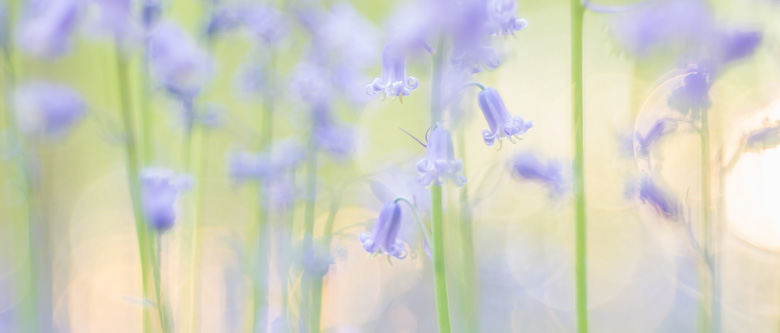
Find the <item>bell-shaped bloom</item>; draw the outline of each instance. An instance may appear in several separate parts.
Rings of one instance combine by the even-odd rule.
[[[158,22],[161,16],[162,12],[162,0],[142,0],[141,11],[141,20],[145,28],[149,29]]]
[[[383,99],[387,97],[401,97],[410,95],[411,92],[417,88],[419,83],[417,79],[411,76],[407,77],[406,73],[405,52],[404,48],[397,46],[392,43],[387,43],[384,48],[382,56],[382,72],[381,77],[377,78],[370,84],[366,88],[366,93],[372,96],[381,95]]]
[[[678,221],[683,218],[681,205],[676,198],[654,182],[649,176],[645,176],[639,182],[637,190],[637,196],[640,201],[651,206],[659,215],[669,220]]]
[[[50,137],[59,137],[66,134],[74,125],[84,118],[86,111],[86,105],[81,95],[69,88],[63,85],[45,82],[28,82],[20,85],[16,88],[13,96],[17,121],[21,131],[28,135]]]
[[[721,66],[726,64],[746,58],[753,54],[761,43],[762,39],[762,35],[760,31],[742,30],[717,32],[714,37],[713,46],[710,52],[712,52],[716,63]]]
[[[477,73],[483,70],[494,70],[501,64],[501,60],[487,39],[489,36],[489,27],[487,27],[488,18],[487,9],[485,2],[480,0],[471,0],[463,3],[458,9],[458,19],[453,26],[453,48],[450,60],[456,70],[461,69],[466,70],[472,73]]]
[[[760,151],[768,149],[772,149],[780,146],[780,123],[755,130],[750,133],[749,134],[746,141],[746,145],[745,149],[748,151]]]
[[[486,27],[489,32],[499,36],[512,35],[516,32],[524,29],[528,24],[525,19],[516,18],[517,4],[516,0],[487,0],[487,15],[488,19]]]
[[[159,23],[151,32],[148,43],[148,53],[154,76],[163,87],[175,96],[183,100],[190,100],[199,94],[210,75],[212,67],[209,56],[195,44],[194,40],[177,26],[170,23]]]
[[[270,6],[266,5],[255,4],[242,9],[241,16],[244,24],[258,42],[260,41],[268,45],[276,45],[287,35],[290,30],[289,25],[283,13]]]
[[[490,129],[483,130],[482,134],[485,145],[492,146],[496,141],[500,141],[504,137],[514,143],[514,138],[527,132],[533,125],[530,121],[524,121],[522,117],[510,115],[502,99],[496,90],[492,88],[487,88],[479,93],[478,98],[480,107]]]
[[[689,69],[683,80],[683,84],[672,91],[668,99],[668,105],[673,109],[685,115],[686,115],[692,110],[695,112],[709,109],[711,102],[709,95],[709,90],[711,85],[710,76],[708,72],[693,68]]]
[[[92,30],[103,34],[108,34],[116,38],[123,38],[130,37],[133,32],[135,22],[133,20],[133,0],[91,0],[97,10],[97,18],[94,26]]]
[[[161,232],[170,229],[173,225],[176,219],[176,204],[180,194],[189,189],[192,185],[192,181],[189,176],[175,173],[169,169],[159,168],[148,168],[141,171],[140,177],[142,209],[149,225],[156,230]]]
[[[259,153],[243,151],[232,153],[228,155],[228,167],[231,179],[237,183],[241,183],[249,181],[257,181],[280,176],[279,174],[295,167],[304,158],[304,149],[300,143],[292,140],[282,140],[275,143],[268,151]]]
[[[635,140],[637,148],[637,153],[642,156],[647,156],[649,153],[652,146],[668,133],[672,132],[676,129],[676,125],[671,119],[661,119],[656,122],[644,136],[639,133],[635,133]]]
[[[61,57],[68,51],[73,33],[77,24],[80,10],[80,0],[39,0],[29,2],[17,32],[16,40],[19,47],[26,54],[42,59],[51,60]]]
[[[417,180],[420,184],[426,186],[431,185],[442,185],[446,183],[447,179],[451,179],[456,185],[461,186],[466,183],[466,177],[461,174],[463,169],[463,161],[454,157],[453,145],[450,133],[440,125],[436,125],[429,134],[426,148],[427,152],[427,157],[420,160],[416,166],[419,173]]]
[[[523,152],[516,155],[511,161],[510,167],[513,175],[519,179],[536,182],[549,189],[550,197],[557,198],[562,196],[569,189],[569,185],[563,172],[563,166],[560,162],[554,161],[542,162],[533,152]]]
[[[401,228],[401,209],[399,204],[394,201],[389,201],[383,207],[381,211],[371,234],[363,233],[359,236],[365,250],[372,254],[379,254],[386,253],[391,256],[401,259],[405,258],[407,254],[404,242],[397,237]]]

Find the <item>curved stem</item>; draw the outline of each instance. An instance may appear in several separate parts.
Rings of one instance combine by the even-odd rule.
[[[577,316],[577,332],[584,333],[588,331],[587,284],[587,223],[584,172],[583,103],[582,56],[582,36],[584,9],[579,0],[571,0],[570,7],[571,34],[570,38],[572,103],[572,126],[571,130],[574,154],[573,173],[573,184],[575,223],[575,281],[576,299],[575,304]]]
[[[425,226],[424,222],[417,211],[412,203],[408,199],[401,197],[394,199],[394,202],[404,201],[408,205],[412,212],[415,219],[418,223],[421,228],[426,244],[432,247],[432,241],[426,226]]]

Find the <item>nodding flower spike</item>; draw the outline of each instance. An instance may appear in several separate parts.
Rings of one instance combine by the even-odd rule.
[[[407,254],[405,248],[405,243],[398,238],[401,225],[401,209],[399,204],[394,201],[389,201],[383,207],[381,211],[371,234],[363,233],[359,236],[365,250],[372,254],[377,254],[386,253],[391,256],[401,259],[405,258]]]
[[[747,151],[760,151],[774,148],[780,146],[780,123],[771,126],[758,129],[751,132],[747,137],[746,148]]]
[[[372,96],[381,95],[383,99],[389,96],[390,98],[398,97],[402,100],[402,96],[407,96],[418,87],[418,81],[415,77],[406,77],[405,54],[405,49],[390,42],[385,45],[382,57],[382,72],[381,77],[377,78],[370,84],[366,88],[366,93]]]
[[[86,111],[86,105],[82,97],[78,93],[63,85],[45,82],[27,82],[18,86],[13,94],[17,122],[21,131],[27,135],[58,138],[64,135],[79,121],[84,118]]]
[[[211,60],[206,52],[197,46],[194,40],[176,25],[168,22],[163,22],[156,25],[150,33],[148,44],[150,62],[156,79],[167,90],[176,97],[186,101],[191,99],[198,95],[212,72]]]
[[[177,174],[170,170],[162,168],[148,168],[141,171],[140,178],[142,207],[148,224],[159,232],[165,231],[171,228],[176,220],[175,205],[180,194],[189,189],[192,185],[192,179],[187,175]]]
[[[483,139],[486,145],[491,146],[498,140],[500,144],[501,139],[505,137],[514,143],[514,138],[527,132],[533,125],[530,121],[524,121],[522,117],[510,115],[503,101],[497,91],[492,88],[487,88],[478,94],[479,105],[488,124],[489,128],[482,132]]]
[[[710,84],[710,76],[708,72],[691,68],[685,76],[683,85],[676,88],[672,91],[668,100],[668,106],[686,116],[691,110],[698,111],[703,111],[709,109],[711,102],[709,95]]]
[[[47,60],[53,60],[62,56],[69,51],[70,42],[77,23],[82,2],[77,0],[42,0],[42,1],[28,1],[17,33],[16,40],[21,50],[28,55]]]
[[[568,188],[565,178],[562,172],[563,168],[560,162],[550,161],[545,164],[534,153],[528,152],[522,152],[515,156],[512,161],[511,167],[512,171],[515,176],[523,179],[540,183],[549,189],[550,197],[556,198],[562,196]]]
[[[517,4],[516,0],[489,0],[487,3],[487,16],[488,20],[486,26],[489,32],[499,36],[514,35],[515,32],[522,30],[527,27],[528,23],[525,19],[520,19],[516,18]]]
[[[646,176],[641,179],[637,190],[637,194],[640,201],[653,207],[660,216],[672,221],[678,221],[682,219],[681,205],[674,196],[668,193],[654,182],[649,176]]]
[[[436,125],[429,134],[426,148],[427,152],[427,157],[420,160],[417,164],[417,169],[420,174],[416,180],[423,186],[432,185],[442,185],[446,183],[447,179],[451,179],[457,186],[463,186],[466,182],[466,177],[461,175],[463,168],[463,161],[460,159],[455,159],[452,140],[449,132],[439,125]]]

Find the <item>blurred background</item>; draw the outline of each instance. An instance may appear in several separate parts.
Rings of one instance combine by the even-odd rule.
[[[403,259],[367,254],[360,233],[371,234],[384,203],[400,196],[410,199],[425,221],[429,218],[426,185],[417,182],[417,163],[427,152],[411,135],[426,143],[431,86],[431,56],[421,47],[407,53],[405,75],[419,79],[419,87],[403,98],[368,96],[366,87],[383,72],[383,47],[394,31],[405,30],[393,17],[415,16],[414,1],[289,1],[261,2],[221,0],[2,0],[3,110],[0,152],[0,332],[128,332],[164,330],[179,332],[313,331],[340,332],[433,332],[437,330],[432,265],[420,228],[406,205],[399,232],[408,256]],[[588,2],[583,29],[585,179],[588,222],[588,305],[592,332],[691,332],[700,328],[702,299],[711,296],[719,305],[717,332],[771,332],[780,328],[780,133],[780,4],[767,0],[660,0],[643,2],[617,0]],[[467,185],[443,184],[448,284],[454,332],[575,332],[573,216],[569,183],[572,156],[569,3],[565,1],[519,0],[511,9],[529,25],[521,31],[488,39],[501,63],[496,69],[477,71],[469,79],[497,89],[510,113],[534,124],[519,140],[488,147],[480,137],[488,125],[479,106],[477,88],[455,89],[460,99],[447,105],[443,124],[453,134],[455,158],[462,159]],[[704,58],[721,52],[721,44],[693,43],[710,35],[688,32],[702,28],[752,33],[749,43],[722,47],[735,55],[707,73],[708,104],[697,112],[678,112],[669,98],[688,84],[693,48]],[[701,112],[709,116],[710,230],[703,225]],[[305,280],[321,282],[321,322],[318,329],[307,327],[310,309]],[[557,171],[554,181],[519,167],[528,155],[538,160],[526,169]],[[145,323],[165,302],[167,328]],[[658,130],[656,123],[673,118],[674,125]],[[444,85],[460,82],[445,75]]]

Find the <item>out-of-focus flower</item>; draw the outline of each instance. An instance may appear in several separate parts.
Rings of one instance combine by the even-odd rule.
[[[525,121],[519,116],[514,116],[510,115],[503,101],[497,91],[492,88],[487,88],[479,93],[478,99],[480,107],[489,126],[489,130],[487,129],[482,132],[483,139],[486,145],[491,146],[497,141],[501,141],[502,138],[506,138],[514,143],[514,138],[527,132],[533,125],[530,121]]]
[[[539,183],[549,189],[550,197],[558,198],[562,196],[569,188],[567,180],[562,171],[564,166],[559,162],[555,161],[542,162],[533,152],[523,152],[516,155],[511,161],[511,168],[512,174],[518,178]]]
[[[2,2],[4,3],[0,3],[0,49],[3,49],[7,47],[8,29],[9,27],[7,2]]]
[[[316,143],[319,149],[332,154],[337,157],[344,157],[352,153],[355,147],[355,130],[349,126],[334,124],[332,111],[327,107],[321,107],[314,111],[314,134],[316,138]]]
[[[275,143],[270,147],[269,151],[260,153],[244,152],[246,151],[232,153],[228,156],[229,170],[231,178],[238,183],[249,181],[256,181],[279,176],[279,173],[292,168],[300,162],[304,156],[304,149],[299,142],[291,140],[282,140]]]
[[[16,39],[20,49],[27,54],[41,59],[52,60],[63,56],[69,49],[73,32],[76,26],[80,10],[80,0],[37,0],[28,3],[17,33]]]
[[[394,201],[389,201],[383,207],[376,222],[372,234],[362,233],[360,239],[364,249],[368,252],[374,254],[386,253],[399,259],[406,258],[406,251],[404,242],[398,238],[401,225],[401,209],[399,204]]]
[[[261,41],[269,45],[275,45],[285,37],[289,30],[288,23],[283,13],[267,5],[256,4],[242,9],[241,17],[245,25],[258,41]]]
[[[162,0],[143,0],[141,11],[141,19],[144,27],[149,29],[158,22],[162,12]]]
[[[489,34],[489,29],[498,29],[498,27],[487,28],[488,17],[486,3],[480,0],[465,1],[458,11],[459,20],[453,25],[453,49],[451,57],[451,61],[456,68],[466,69],[472,73],[480,72],[484,69],[491,70],[495,69],[502,63],[493,47],[485,40]]]
[[[705,4],[700,0],[663,0],[659,1],[649,1],[615,15],[615,20],[612,26],[612,30],[618,45],[629,54],[640,57],[647,57],[664,50],[684,48],[694,46],[704,36],[710,24],[710,13]]]
[[[195,43],[190,37],[177,26],[171,23],[159,23],[152,31],[148,41],[149,57],[155,77],[163,87],[178,98],[185,100],[190,100],[199,94],[211,73],[212,66],[209,56],[201,49]]]
[[[45,82],[29,82],[22,84],[16,88],[14,96],[15,111],[19,128],[24,134],[52,137],[59,137],[65,134],[79,121],[84,118],[86,111],[86,105],[83,99],[78,93],[63,85]]]
[[[748,135],[746,145],[746,150],[751,151],[759,151],[774,148],[780,146],[780,123],[778,123],[773,125],[755,130]]]
[[[92,0],[98,11],[97,21],[94,30],[103,34],[107,34],[120,39],[129,37],[135,27],[132,25],[135,23],[132,18],[132,14],[133,10],[132,6],[133,2],[130,0]]]
[[[142,207],[148,224],[156,230],[161,232],[170,229],[173,225],[176,219],[175,206],[180,194],[189,189],[192,185],[192,180],[188,175],[178,174],[168,169],[160,168],[148,168],[141,171],[140,175]]]
[[[244,22],[243,17],[244,12],[242,7],[234,6],[225,6],[227,7],[216,8],[212,12],[206,27],[206,32],[207,36],[213,37],[219,34],[230,31],[239,27]]]
[[[383,99],[388,96],[401,98],[408,95],[418,87],[418,80],[413,77],[406,77],[405,49],[391,43],[387,43],[383,50],[382,61],[382,75],[366,87],[366,93],[372,96],[381,95]]]
[[[642,156],[648,156],[651,146],[661,139],[665,135],[676,130],[676,124],[670,119],[662,119],[655,122],[655,123],[647,133],[643,136],[639,133],[635,134],[634,138],[638,148],[638,154]]]
[[[739,30],[729,31],[717,32],[713,41],[712,53],[716,63],[721,66],[750,56],[754,53],[756,49],[761,43],[762,39],[762,35],[760,31]]]
[[[427,142],[427,157],[420,160],[417,164],[417,169],[420,174],[417,179],[420,184],[425,186],[430,185],[442,185],[446,183],[447,179],[451,179],[456,185],[461,186],[466,183],[466,178],[461,173],[463,169],[463,161],[454,157],[453,145],[450,133],[440,125],[436,125],[431,131]]]
[[[516,0],[487,0],[487,14],[488,20],[486,26],[489,32],[500,36],[509,35],[514,35],[515,32],[522,30],[527,26],[528,22],[524,19],[520,19],[516,18],[517,4]]]
[[[309,252],[305,253],[302,260],[303,264],[304,274],[311,277],[322,277],[326,275],[331,265],[335,264],[335,259],[327,245],[330,243],[324,238],[320,238],[315,240],[313,245]],[[361,234],[361,241],[363,236]]]
[[[695,68],[690,68],[684,78],[683,84],[672,91],[668,99],[668,106],[686,116],[691,110],[695,111],[705,111],[711,107],[711,101],[709,95],[709,90],[711,85],[710,78],[710,74],[706,71]]]
[[[334,96],[334,87],[330,80],[329,72],[324,68],[312,62],[302,62],[295,67],[290,75],[290,91],[294,93],[298,99],[302,100],[316,107],[329,104]]]
[[[683,218],[681,205],[675,197],[659,186],[648,176],[644,176],[639,182],[637,190],[637,196],[640,201],[653,207],[659,215],[669,220],[678,221]]]

